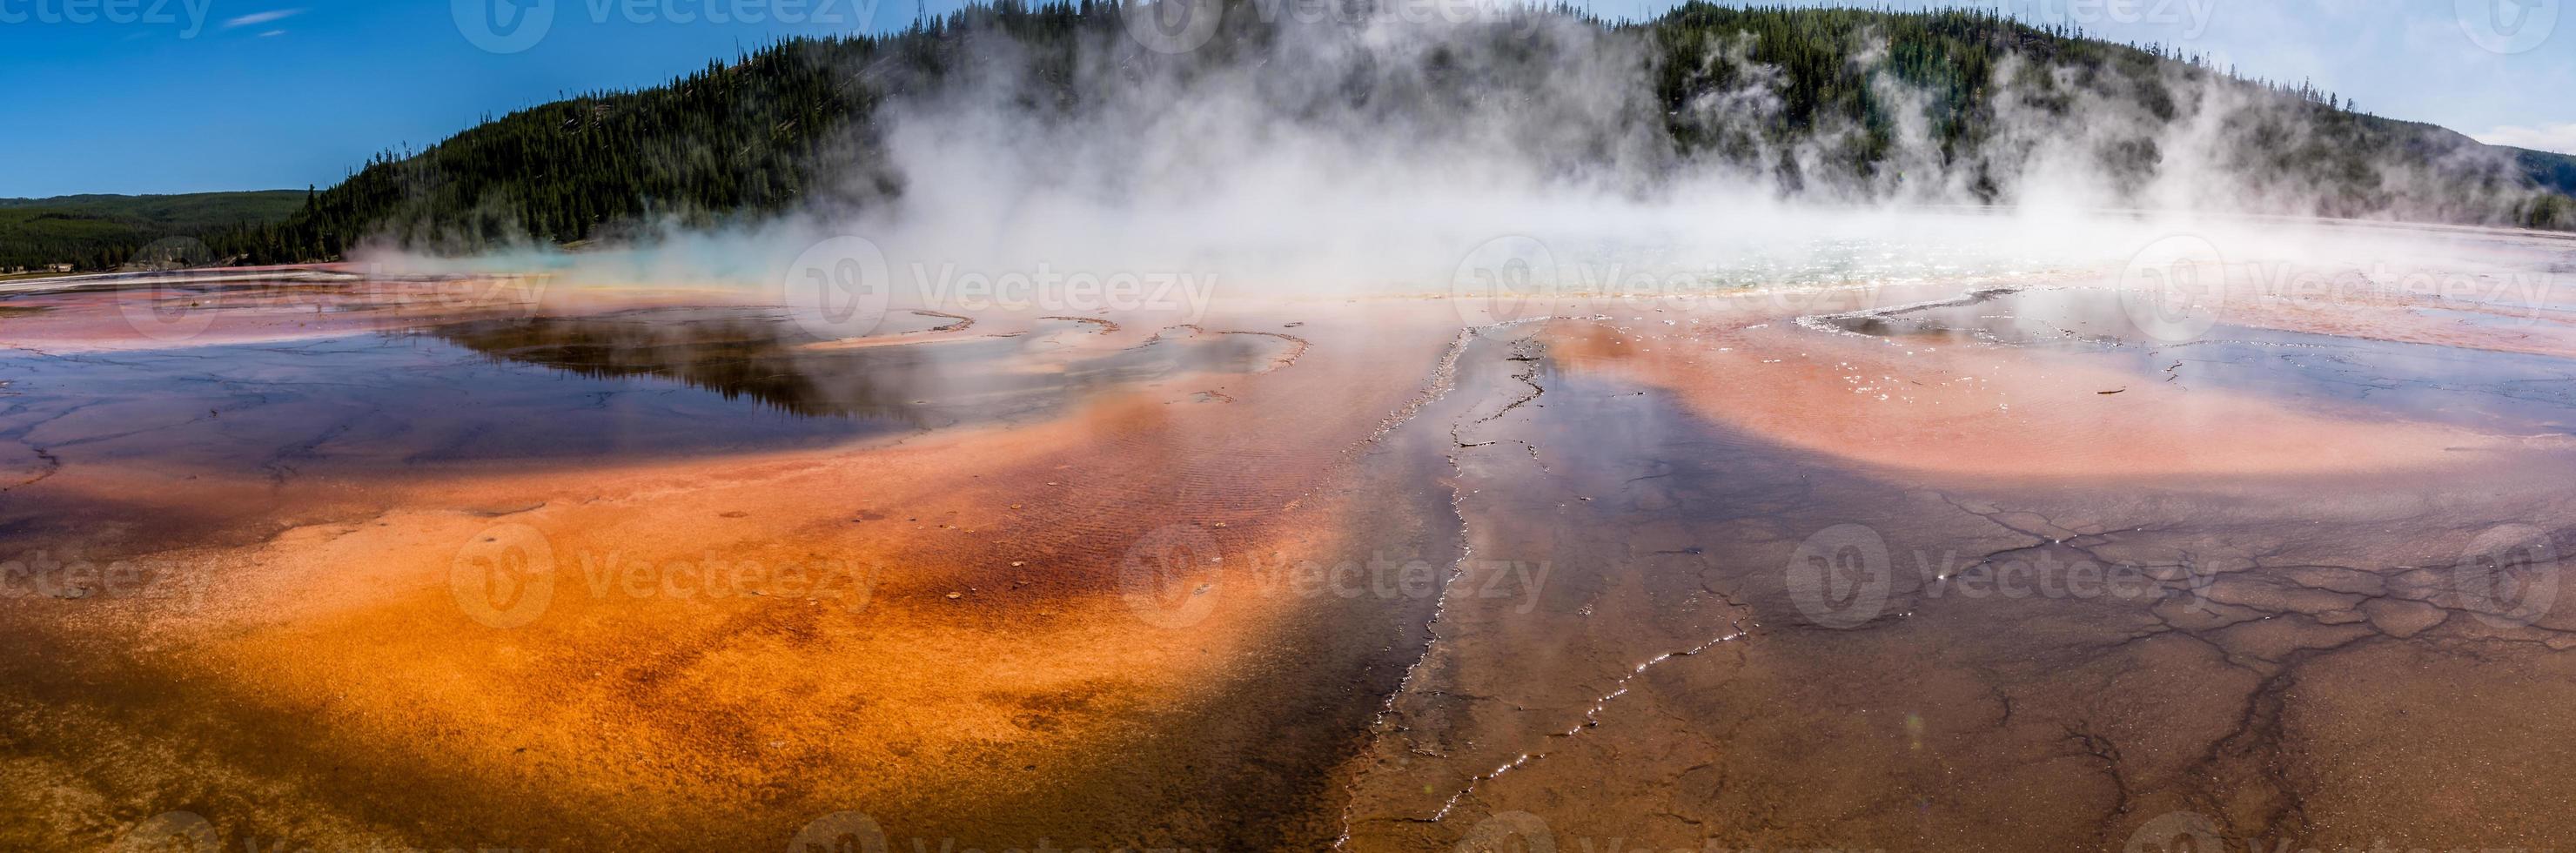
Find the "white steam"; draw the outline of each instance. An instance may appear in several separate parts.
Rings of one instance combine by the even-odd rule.
[[[1717,40],[1701,74],[1731,80],[1669,109],[1656,96],[1654,55],[1644,35],[1548,14],[1510,13],[1466,25],[1378,16],[1321,23],[1281,22],[1264,37],[1229,30],[1193,54],[1159,55],[1114,32],[1092,32],[1066,55],[975,27],[956,34],[966,58],[941,79],[870,78],[902,93],[879,108],[877,143],[846,155],[855,206],[829,206],[713,232],[671,229],[637,246],[569,255],[537,249],[461,261],[382,253],[377,260],[414,268],[554,269],[579,282],[777,286],[809,246],[845,234],[880,246],[897,304],[939,302],[941,282],[1014,275],[1183,276],[1214,284],[1225,299],[1445,292],[1483,244],[1517,234],[1547,248],[1561,286],[1590,288],[1700,281],[1712,288],[1870,276],[1913,277],[2113,266],[2163,233],[2243,231],[2244,221],[2201,222],[2207,212],[2244,212],[2473,219],[2514,201],[2512,188],[2461,188],[2459,176],[2502,169],[2501,164],[2370,161],[2361,198],[2280,173],[2245,145],[2248,126],[2277,125],[2288,147],[2317,143],[2302,105],[2169,62],[2152,82],[2171,96],[2157,102],[2084,84],[2075,71],[2006,57],[1987,89],[1986,140],[1973,158],[1946,155],[1930,115],[1934,99],[1886,71],[1884,40],[1865,37],[1847,51],[1892,113],[1891,146],[1865,177],[1834,165],[1861,127],[1826,124],[1784,144],[1754,130],[1781,119],[1785,75],[1752,60],[1750,36]],[[1667,123],[1703,133],[1724,156],[1677,152]],[[2049,100],[2009,83],[2029,74],[2057,78]],[[864,187],[889,176],[902,187],[891,199]],[[2005,206],[1973,216],[1983,190]]]

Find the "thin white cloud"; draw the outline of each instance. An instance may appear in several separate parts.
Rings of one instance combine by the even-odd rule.
[[[279,36],[285,34],[286,30],[270,30],[259,33],[259,37],[264,38]]]
[[[253,13],[229,19],[222,23],[221,28],[226,30],[252,25],[269,23],[302,13],[306,9],[300,8],[286,8]]]
[[[2501,126],[2483,133],[2472,135],[2479,141],[2494,145],[2501,145],[2576,155],[2576,123],[2550,123],[2535,127],[2513,126]]]

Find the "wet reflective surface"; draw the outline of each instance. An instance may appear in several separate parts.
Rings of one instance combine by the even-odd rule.
[[[2344,405],[2357,415],[2457,422],[2502,430],[2565,432],[2576,426],[2576,378],[2568,358],[2389,341],[2217,323],[2187,341],[2139,339],[2118,291],[2096,288],[2045,289],[1991,289],[1927,305],[1840,314],[1819,318],[1829,327],[1918,346],[1997,344],[2016,347],[2040,347],[2092,356],[2128,373],[2134,384],[2156,383],[2252,395],[2309,407]],[[2511,338],[2536,328],[2564,329],[2571,318],[2529,311],[2503,312],[2417,306],[2410,314],[2465,324]]]
[[[74,850],[177,840],[308,848],[783,849],[2126,849],[2139,839],[2229,847],[2546,848],[2575,838],[2576,593],[2561,586],[2576,527],[2576,343],[2564,240],[2445,232],[2403,249],[2415,268],[2355,255],[2260,268],[2192,301],[2138,295],[2114,263],[2023,272],[2005,260],[1914,258],[1838,243],[1813,270],[1756,258],[1704,293],[1516,296],[1517,323],[1452,298],[1239,299],[1203,315],[899,311],[849,337],[738,293],[634,289],[539,293],[516,282],[303,280],[13,291],[0,301],[0,623],[14,649],[0,671],[0,846]],[[2329,282],[2356,263],[2381,285],[2283,294],[2296,275]],[[1853,283],[1854,258],[1897,264],[1901,276]],[[2416,268],[2454,272],[2450,291],[2406,285]]]
[[[1093,339],[1111,334],[1115,326],[1066,318],[1040,318],[1023,331],[910,345],[841,347],[803,332],[778,312],[695,309],[650,309],[587,317],[482,321],[427,329],[420,333],[507,362],[540,365],[582,377],[671,379],[733,399],[752,399],[788,414],[927,428],[978,421],[1039,419],[1089,395],[1188,373],[1245,374],[1269,370],[1287,359],[1299,341],[1288,336],[1173,327],[1130,347],[1109,347]],[[947,323],[936,331],[963,330],[963,324]]]

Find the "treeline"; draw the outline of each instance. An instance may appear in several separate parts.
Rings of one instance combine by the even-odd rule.
[[[309,192],[281,190],[170,195],[84,195],[31,199],[0,199],[0,273],[47,270],[60,263],[83,269],[112,268],[122,264],[149,243],[168,238],[196,238],[245,226],[284,221],[301,208]]]
[[[2479,159],[2454,156],[2485,148],[2448,130],[2354,113],[2332,93],[2247,80],[2175,49],[2095,41],[2068,27],[2032,27],[1986,11],[1900,13],[1847,9],[1741,8],[1693,1],[1647,23],[1613,24],[1564,7],[1516,13],[1560,17],[1642,45],[1643,78],[1666,109],[1665,132],[1679,157],[1738,162],[1773,175],[1788,192],[1820,180],[1901,181],[1928,140],[1932,167],[1958,176],[1979,200],[2002,198],[2010,182],[1995,89],[2008,86],[2019,109],[2080,124],[2105,101],[2166,121],[2183,112],[2197,85],[2210,84],[2251,104],[2228,116],[2229,166],[2246,174],[2250,192],[2299,197],[2300,214],[2361,215],[2403,206],[2443,220],[2576,228],[2565,193],[2576,192],[2576,159],[2530,151]],[[1080,109],[1073,65],[1082,46],[1117,45],[1121,63],[1222,62],[1273,35],[1275,11],[1232,0],[1220,36],[1185,59],[1159,56],[1124,38],[1124,16],[1146,12],[1114,2],[1002,3],[969,7],[891,35],[782,41],[648,90],[589,94],[496,118],[421,151],[382,154],[281,221],[213,230],[205,238],[219,258],[263,264],[333,258],[372,238],[449,251],[513,241],[583,242],[664,221],[699,224],[819,203],[868,204],[909,189],[876,158],[879,105],[927,91],[974,59],[977,39],[1010,38],[1036,80],[1029,110]],[[2102,142],[2111,173],[2145,181],[2165,154],[2150,135]],[[1694,102],[1753,84],[1757,73],[1776,98],[1776,110],[1714,119]],[[2378,171],[2387,162],[2423,164],[2423,181],[2395,182]],[[1902,82],[1904,97],[1892,97],[1881,78]],[[1791,158],[1781,152],[1801,147],[1823,158]],[[2540,185],[2563,195],[2516,194]],[[1926,139],[1906,138],[1912,120]]]
[[[1999,135],[2017,126],[2104,137],[2091,153],[2107,174],[2141,188],[2169,155],[2206,156],[2242,183],[2238,193],[2270,202],[2265,212],[2328,216],[2364,216],[2395,211],[2437,221],[2576,229],[2576,157],[2493,147],[2440,127],[2366,115],[2339,96],[2311,85],[2244,79],[2201,56],[2160,45],[2126,45],[2089,38],[2072,27],[2033,27],[1990,12],[1889,13],[1851,9],[1740,8],[1693,1],[1644,26],[1657,44],[1658,89],[1679,144],[1737,158],[1814,143],[1824,127],[1853,128],[1849,141],[1825,146],[1831,167],[1868,178],[1896,165],[1901,122],[1920,115],[1940,169],[1962,174],[1976,199],[1995,202],[2011,176],[1992,172],[1997,165],[2020,165],[1997,150]],[[1781,106],[1767,121],[1748,124],[1738,113],[1712,125],[1689,110],[1703,93],[1737,91],[1748,73],[1766,74]],[[2225,143],[2215,152],[2163,152],[2158,133],[2194,107],[2217,114]],[[1777,176],[1792,189],[1809,179],[1798,163],[1781,158]],[[2007,94],[2024,115],[1997,115],[1999,94]],[[1859,52],[1883,43],[1885,54],[1874,62],[1853,62]],[[1904,84],[1894,96],[1877,84],[1882,73]],[[2134,118],[2125,124],[2102,105],[2115,104]],[[2185,103],[2192,99],[2230,99],[2225,103]]]
[[[380,154],[286,222],[234,230],[210,240],[217,253],[260,263],[337,257],[364,239],[382,238],[431,247],[468,248],[519,238],[569,243],[597,236],[605,227],[666,217],[689,223],[724,214],[775,211],[804,196],[817,179],[815,153],[872,106],[870,90],[842,71],[875,52],[874,39],[789,41],[680,78],[666,86],[630,93],[596,93],[531,108],[483,124],[414,154]]]

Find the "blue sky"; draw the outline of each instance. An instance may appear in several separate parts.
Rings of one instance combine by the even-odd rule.
[[[582,90],[647,86],[779,36],[900,27],[916,7],[904,0],[794,0],[0,0],[0,185],[0,196],[40,196],[84,192],[148,193],[330,185],[378,149],[431,143],[482,119]],[[2576,11],[2572,0],[1967,0],[1950,4],[2002,10],[2035,22],[2073,23],[2118,41],[2160,41],[2224,58],[2246,74],[2313,80],[2379,114],[2439,123],[2495,142],[2576,151]],[[1593,0],[1596,11],[1629,17],[1669,6],[1652,0]],[[489,22],[550,8],[548,20],[525,19],[515,31]],[[932,12],[955,7],[957,0],[929,0]],[[523,4],[495,13],[478,3]],[[1872,7],[1930,5],[1878,1]]]

